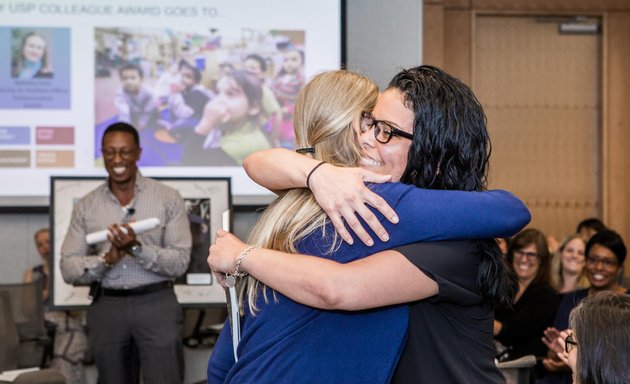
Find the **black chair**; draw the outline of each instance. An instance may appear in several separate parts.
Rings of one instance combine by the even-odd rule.
[[[20,359],[18,362],[18,368],[38,366],[42,368],[46,367],[49,359],[52,355],[52,341],[49,336],[49,332],[45,325],[44,314],[44,308],[42,291],[43,287],[41,282],[34,282],[32,283],[0,284],[0,292],[5,292],[9,295],[14,322],[17,327],[19,339]]]
[[[18,363],[20,356],[20,351],[18,329],[14,319],[12,301],[8,291],[0,291],[0,372],[8,371],[18,369]],[[17,384],[66,384],[65,379],[57,369],[43,369],[33,372],[21,373],[14,382]]]
[[[223,327],[224,323],[208,324],[205,322],[207,311],[212,309],[185,309],[184,312],[185,319],[184,334],[190,335],[184,337],[183,340],[184,345],[190,348],[210,348],[214,346]],[[187,326],[196,313],[197,317],[191,330],[188,333]]]

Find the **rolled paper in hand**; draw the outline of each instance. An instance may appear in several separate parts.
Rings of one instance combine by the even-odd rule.
[[[129,225],[137,235],[155,228],[159,226],[160,220],[154,217],[154,218],[145,219],[135,222],[129,223]],[[100,231],[94,232],[86,235],[86,241],[88,245],[90,245],[107,240],[107,235],[111,233],[106,229]],[[121,230],[127,234],[125,227],[120,226]]]

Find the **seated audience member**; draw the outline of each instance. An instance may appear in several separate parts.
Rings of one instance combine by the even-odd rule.
[[[576,233],[583,237],[584,241],[588,241],[594,234],[606,228],[602,221],[596,218],[589,218],[581,221],[578,225],[576,229]]]
[[[512,307],[498,307],[495,313],[495,324],[494,331],[495,339],[508,349],[500,356],[500,360],[513,360],[526,355],[545,356],[547,351],[540,338],[544,330],[551,325],[559,303],[559,295],[549,284],[550,255],[545,235],[537,229],[527,229],[515,236],[509,243],[507,258],[510,269],[516,273],[519,283],[519,288]]]
[[[154,128],[158,126],[160,118],[157,100],[151,92],[142,84],[143,80],[143,71],[138,65],[132,64],[126,64],[119,68],[119,74],[122,87],[116,93],[114,104],[118,112],[118,121],[127,123],[132,125],[140,131],[147,128]]]
[[[582,301],[570,314],[570,330],[563,332],[559,341],[565,349],[557,355],[571,368],[573,384],[615,384],[630,383],[630,297],[609,292],[603,292]]]
[[[544,360],[543,364],[549,373],[554,373],[545,378],[547,384],[571,383],[569,367],[558,358],[557,354],[563,347],[555,343],[561,330],[566,330],[569,326],[569,315],[572,309],[582,300],[602,292],[609,291],[621,294],[630,294],[630,290],[618,284],[618,278],[623,269],[623,263],[626,257],[626,247],[621,237],[614,231],[606,229],[593,235],[586,245],[586,275],[591,287],[567,293],[562,300],[554,321],[554,326],[545,331],[543,341],[550,349],[549,358]]]
[[[67,384],[84,384],[83,371],[83,363],[87,349],[87,337],[84,330],[81,313],[74,312],[54,311],[47,310],[49,303],[50,272],[49,265],[49,230],[45,228],[37,231],[34,236],[36,247],[42,259],[42,263],[26,271],[23,282],[32,282],[41,281],[43,285],[43,298],[46,309],[45,314],[45,319],[54,329],[54,341],[51,367],[58,369],[65,378]]]
[[[554,255],[551,264],[551,284],[561,295],[578,289],[588,288],[589,284],[585,271],[585,242],[581,236],[577,234],[573,234],[566,238],[560,245],[557,252]]]

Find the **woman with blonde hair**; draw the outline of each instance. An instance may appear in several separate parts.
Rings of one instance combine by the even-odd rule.
[[[234,357],[231,342],[230,326],[227,322],[208,361],[208,383],[214,383],[312,383],[385,383],[390,381],[405,342],[409,313],[407,305],[394,305],[367,311],[327,311],[299,304],[250,276],[237,282],[242,313],[242,337],[237,349],[238,362]],[[508,235],[520,229],[529,219],[527,208],[517,199],[504,191],[474,192],[426,190],[399,183],[374,184],[371,188],[396,210],[399,220],[395,227],[380,214],[374,212],[391,235],[388,242],[377,241],[370,247],[360,242],[353,245],[343,242],[308,188],[289,189],[267,208],[253,229],[248,241],[254,245],[240,250],[239,261],[229,275],[241,276],[240,263],[251,251],[260,246],[286,252],[305,253],[325,259],[346,263],[398,245],[429,239],[436,240],[459,237],[482,238]],[[370,122],[370,113],[375,107],[378,91],[376,85],[365,77],[346,71],[330,71],[315,76],[303,89],[297,98],[294,120],[296,143],[302,158],[343,167],[359,165],[362,151],[356,133]],[[387,295],[387,288],[368,282],[366,289],[373,290],[377,296]],[[374,176],[371,181],[388,179]],[[397,301],[402,304],[412,299]],[[226,236],[222,231],[217,237]]]
[[[435,282],[405,260],[395,259],[386,253],[373,256],[388,260],[387,268],[407,268],[412,272],[395,282],[418,288],[412,292],[401,292],[392,285],[380,284],[372,271],[363,277],[361,283],[347,282],[344,286],[354,292],[362,292],[366,295],[351,301],[355,312],[322,310],[300,304],[277,291],[269,292],[269,287],[250,276],[246,281],[237,282],[243,307],[242,338],[237,348],[238,362],[235,361],[230,340],[230,328],[227,323],[212,353],[208,367],[208,383],[289,383],[385,383],[390,381],[405,343],[409,319],[409,307],[401,304],[435,295]],[[473,192],[422,189],[400,183],[384,183],[369,186],[397,211],[398,223],[395,227],[377,211],[373,211],[389,234],[388,242],[376,241],[370,247],[360,242],[343,242],[308,188],[290,189],[269,206],[254,228],[248,241],[252,246],[237,245],[236,263],[230,260],[227,270],[209,262],[215,271],[227,271],[230,276],[242,275],[241,262],[246,262],[264,247],[272,250],[313,255],[312,259],[343,263],[361,263],[370,254],[417,241],[459,238],[472,239],[511,235],[529,221],[529,211],[520,201],[505,191]],[[316,159],[317,163],[305,173],[302,185],[308,187],[310,176],[322,166],[356,167],[365,154],[358,135],[389,143],[389,148],[402,158],[422,156],[416,149],[397,150],[400,144],[410,144],[412,134],[371,116],[378,94],[377,86],[365,77],[346,71],[330,71],[316,76],[304,87],[296,101],[294,125],[298,151],[309,156],[296,156],[290,165],[299,167]],[[466,296],[470,308],[480,307],[481,295]],[[211,248],[211,254],[220,247],[219,243],[231,236],[219,230],[216,243]],[[493,363],[488,376],[501,378]],[[462,253],[463,265],[477,258]],[[376,172],[369,181],[390,179],[377,177]],[[296,270],[289,273],[298,278],[303,273]]]
[[[583,238],[578,234],[573,234],[566,238],[555,253],[551,261],[550,280],[551,286],[557,290],[560,294],[564,294],[579,289],[587,288],[590,284],[585,273],[585,248],[586,244]]]

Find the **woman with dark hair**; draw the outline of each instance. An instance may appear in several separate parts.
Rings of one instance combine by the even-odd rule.
[[[565,331],[562,339],[565,350],[558,354],[563,361],[570,366],[573,373],[573,384],[626,384],[630,382],[630,297],[626,295],[621,295],[611,292],[602,292],[582,301],[570,314],[570,330]]]
[[[615,231],[604,229],[594,234],[587,243],[585,251],[586,255],[586,276],[590,283],[590,287],[567,293],[560,304],[552,328],[545,331],[543,342],[550,348],[549,358],[542,362],[546,369],[553,374],[546,377],[544,383],[553,384],[568,384],[572,382],[568,366],[560,361],[557,356],[557,352],[561,352],[562,346],[556,342],[561,330],[569,329],[569,314],[578,303],[588,297],[592,297],[602,292],[610,291],[619,294],[630,294],[630,290],[620,285],[618,280],[623,271],[623,266],[626,256],[627,250],[623,240]]]
[[[507,254],[507,260],[508,264],[518,277],[519,288],[512,305],[497,308],[494,324],[495,339],[507,348],[500,357],[501,360],[513,360],[526,355],[545,356],[547,351],[540,338],[546,328],[552,324],[560,299],[558,294],[550,285],[550,262],[551,257],[545,235],[539,230],[531,228],[520,233],[510,241]]]
[[[409,303],[408,339],[392,381],[406,383],[500,383],[505,381],[495,366],[492,339],[493,303],[511,303],[517,285],[505,268],[501,252],[493,239],[410,244],[354,261],[338,257],[326,259],[247,246],[232,235],[219,231],[215,245],[211,246],[208,262],[221,282],[222,276],[217,272],[247,272],[265,285],[300,303],[338,313]],[[361,115],[359,138],[361,149],[360,165],[371,171],[339,167],[279,149],[251,155],[245,161],[245,167],[254,180],[274,190],[308,187],[341,236],[350,244],[355,240],[343,226],[341,218],[358,220],[356,216],[332,208],[340,195],[360,200],[366,198],[392,221],[396,213],[383,207],[383,200],[364,192],[363,178],[378,179],[377,174],[390,175],[392,181],[401,181],[421,188],[484,191],[490,146],[482,108],[470,89],[458,80],[435,67],[422,66],[402,71],[396,75],[371,112],[365,109]],[[378,218],[362,202],[358,205],[338,205],[345,208],[355,207],[383,241],[389,238]],[[458,214],[447,218],[436,215],[425,218],[431,227],[461,225],[465,220]],[[417,226],[399,225],[392,236],[412,235],[421,229]],[[367,232],[355,231],[367,245],[376,245]],[[430,206],[439,202],[428,200],[416,203]],[[304,148],[317,157],[318,148]],[[345,344],[344,334],[339,334],[339,343]],[[305,245],[318,246],[317,238]],[[402,204],[399,208],[402,217],[406,207]],[[380,185],[373,185],[374,190],[382,189]],[[313,145],[308,137],[306,147]],[[328,354],[339,352],[329,348]],[[462,238],[473,238],[461,233]]]
[[[580,235],[585,240],[583,241],[588,241],[594,234],[602,230],[606,229],[606,227],[600,219],[596,218],[588,218],[581,221],[578,225],[576,229],[576,233]]]
[[[14,61],[13,68],[13,77],[21,79],[46,78],[53,78],[53,73],[48,53],[48,44],[44,35],[34,31],[26,34],[22,39],[21,44]]]

